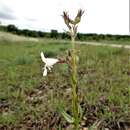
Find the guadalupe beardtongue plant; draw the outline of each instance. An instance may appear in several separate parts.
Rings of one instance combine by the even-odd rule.
[[[60,112],[63,116],[69,123],[73,124],[73,126],[74,130],[78,130],[79,128],[79,124],[82,117],[82,110],[78,102],[78,94],[77,77],[77,61],[78,57],[77,55],[77,51],[75,47],[75,39],[77,34],[77,30],[78,24],[81,20],[81,18],[84,12],[82,9],[79,9],[77,14],[74,20],[70,19],[70,18],[67,12],[63,11],[63,15],[62,16],[66,25],[67,25],[68,29],[67,33],[71,38],[71,42],[72,46],[71,50],[68,51],[68,55],[65,62],[68,64],[70,79],[72,94],[72,115],[70,115],[64,111],[65,110],[61,107],[59,107],[59,110]],[[64,63],[64,60],[51,58],[45,58],[45,57],[42,51],[41,54],[42,61],[45,63],[43,74],[43,76],[47,76],[47,70],[51,70],[54,64],[59,63]]]

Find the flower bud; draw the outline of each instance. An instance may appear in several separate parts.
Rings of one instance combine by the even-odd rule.
[[[81,20],[81,16],[83,15],[84,11],[81,9],[79,9],[76,17],[75,16],[74,24],[78,24]]]

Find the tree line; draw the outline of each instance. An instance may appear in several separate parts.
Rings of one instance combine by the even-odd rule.
[[[0,30],[3,31],[8,32],[19,35],[30,37],[35,37],[48,38],[63,39],[70,39],[70,38],[65,32],[61,33],[60,33],[56,30],[53,29],[49,32],[38,31],[26,29],[18,29],[15,25],[9,24],[11,25],[3,26],[5,25],[0,25]],[[103,34],[91,34],[77,33],[77,35],[76,40],[85,41],[93,41],[108,40],[123,40],[121,41],[126,40],[130,40],[130,36],[128,35],[119,35]]]

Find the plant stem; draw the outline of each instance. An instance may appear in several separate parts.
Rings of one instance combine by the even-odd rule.
[[[79,121],[79,117],[78,114],[79,116],[78,109],[78,95],[77,80],[77,67],[76,58],[77,56],[76,55],[75,40],[75,34],[73,34],[71,35],[72,47],[72,61],[70,62],[72,62],[71,66],[72,64],[71,69],[72,67],[71,74],[71,79],[72,93],[72,110],[75,121],[74,124],[74,130],[78,130]],[[72,33],[74,33],[74,30],[72,30]]]
[[[75,46],[75,38],[77,34],[77,29],[78,25],[77,24],[79,23],[84,12],[82,9],[79,9],[77,14],[74,20],[71,19],[66,11],[63,11],[63,15],[62,16],[64,19],[64,21],[67,26],[69,30],[68,34],[71,36],[72,46],[72,52],[69,52],[68,57],[67,57],[69,62],[68,63],[69,67],[70,77],[72,92],[72,112],[74,119],[74,130],[78,130],[80,118],[79,115],[80,114],[82,113],[79,113],[78,95],[77,79],[77,54],[76,54],[77,52]]]

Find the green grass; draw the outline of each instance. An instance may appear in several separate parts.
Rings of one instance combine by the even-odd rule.
[[[130,40],[117,40],[119,41],[113,40],[108,41],[106,40],[101,40],[101,43],[111,44],[115,44],[119,45],[117,44],[122,45],[130,45]],[[99,42],[100,42],[100,41],[99,40]]]
[[[54,66],[53,71],[49,73],[47,77],[42,77],[42,68],[43,64],[40,58],[40,52],[43,51],[47,57],[66,56],[66,51],[70,46],[69,42],[64,43],[57,41],[53,42],[52,40],[42,40],[38,42],[17,42],[1,41],[0,44],[0,102],[2,106],[0,109],[0,124],[8,126],[17,126],[22,122],[25,126],[28,122],[28,117],[33,122],[38,120],[39,121],[44,118],[48,118],[51,113],[55,113],[58,105],[61,104],[64,106],[67,106],[66,110],[70,110],[71,98],[71,94],[69,90],[70,86],[68,76],[67,65],[63,64],[58,64]],[[129,87],[130,79],[130,51],[122,48],[99,47],[84,45],[78,45],[79,53],[78,79],[79,81],[78,85],[79,89],[80,101],[84,105],[83,110],[87,107],[92,109],[97,118],[101,120],[103,119],[108,126],[112,122],[130,122],[130,85]],[[90,117],[91,113],[88,108],[84,116]]]

